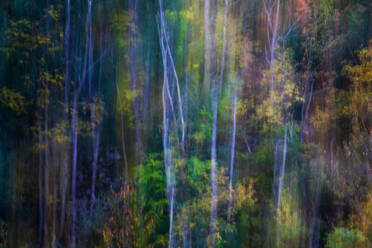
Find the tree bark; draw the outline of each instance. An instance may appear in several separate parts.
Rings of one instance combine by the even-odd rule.
[[[42,165],[43,159],[41,145],[42,147],[42,133],[41,124],[39,124],[39,132],[38,136],[39,148],[40,149],[39,153],[39,157],[38,174],[39,194],[39,238],[39,243],[42,244],[43,238],[43,226],[44,220],[43,222],[44,216],[43,205],[43,169],[42,171],[43,166]]]
[[[234,101],[233,120],[233,127],[232,138],[230,156],[230,171],[229,190],[229,194],[228,213],[228,224],[230,224],[231,220],[232,197],[232,184],[234,169],[235,149],[236,126],[236,118],[237,98],[237,85],[235,85],[234,94]]]
[[[65,42],[65,60],[66,58],[65,67],[65,77],[64,88],[65,92],[64,101],[64,109],[63,118],[66,123],[68,122],[69,102],[69,84],[70,76],[69,72],[70,66],[70,0],[67,0],[66,15],[66,19]],[[63,145],[63,163],[60,177],[61,191],[61,208],[60,219],[59,238],[61,238],[63,234],[65,219],[65,215],[66,211],[65,206],[68,181],[68,171],[69,155],[68,157],[69,151],[69,142],[65,141]],[[68,132],[68,128],[66,126],[65,135],[67,137],[69,136]]]
[[[216,68],[217,61],[216,60],[215,33],[215,22],[217,7],[217,1],[213,0],[211,7],[211,26],[210,41],[211,45],[210,64],[210,72],[206,71],[205,74],[209,74],[209,77],[211,81],[212,91],[212,112],[213,116],[212,125],[212,131],[211,154],[211,218],[210,223],[211,235],[211,239],[210,243],[211,247],[216,247],[217,221],[217,206],[218,202],[217,193],[217,138],[218,118],[219,92],[220,90],[216,81],[216,77],[217,73]]]
[[[131,88],[133,96],[133,103],[132,103],[134,115],[135,133],[135,153],[136,163],[138,166],[141,162],[142,153],[141,134],[140,129],[142,124],[140,119],[139,106],[140,102],[139,101],[139,91],[140,89],[138,85],[136,74],[136,61],[137,51],[136,53],[137,46],[136,41],[137,43],[137,12],[138,0],[129,0],[129,12],[130,16],[129,37],[129,64],[130,76]]]
[[[72,248],[76,247],[76,233],[77,211],[76,192],[76,188],[77,166],[77,158],[78,136],[78,130],[77,117],[78,119],[77,109],[78,93],[79,92],[75,91],[74,96],[72,119],[71,127],[72,125],[72,141],[73,147],[72,166],[71,191],[72,209],[72,213],[71,234],[71,246]]]

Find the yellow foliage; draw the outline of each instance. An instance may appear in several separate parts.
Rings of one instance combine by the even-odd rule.
[[[20,115],[26,112],[26,102],[24,96],[23,96],[19,93],[4,86],[0,92],[0,102],[2,106],[8,108],[13,111],[16,115]]]
[[[303,101],[296,79],[295,71],[291,63],[290,55],[290,51],[284,51],[275,61],[273,67],[265,72],[262,82],[262,87],[268,89],[268,95],[257,108],[257,112],[258,118],[266,120],[267,126],[268,127],[273,124],[279,125],[279,124],[283,123],[288,116],[286,116],[295,103]],[[272,83],[272,89],[270,93],[271,85]]]
[[[372,193],[369,193],[367,196],[365,201],[361,204],[361,208],[360,209],[357,213],[352,215],[350,218],[349,225],[351,228],[355,228],[359,230],[371,241],[372,241]]]
[[[352,83],[351,92],[351,102],[350,109],[357,121],[365,121],[372,116],[372,41],[371,39],[368,48],[363,49],[359,52],[358,56],[360,63],[359,65],[347,65],[344,67],[344,71]]]

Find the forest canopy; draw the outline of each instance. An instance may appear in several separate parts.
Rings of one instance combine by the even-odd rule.
[[[372,2],[367,0],[56,0],[2,0],[0,8],[0,247],[214,247],[327,247],[372,247]]]

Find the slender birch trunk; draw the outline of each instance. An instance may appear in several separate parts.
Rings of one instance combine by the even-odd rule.
[[[274,67],[275,59],[275,50],[277,45],[278,37],[279,18],[280,6],[280,0],[269,1],[265,0],[264,3],[265,12],[267,21],[267,31],[269,51],[269,58],[266,58],[268,62],[270,71],[270,85],[269,89],[270,99],[270,103],[271,107],[273,105],[274,83],[274,75],[272,71]],[[275,10],[275,15],[273,18],[273,13]]]
[[[283,140],[283,151],[282,164],[279,175],[278,190],[277,212],[277,220],[278,224],[277,235],[277,247],[279,247],[280,237],[280,228],[281,210],[282,190],[283,185],[284,181],[285,171],[286,162],[287,148],[287,126],[285,126],[285,132]]]
[[[171,178],[171,151],[168,146],[169,141],[168,126],[168,109],[168,101],[170,106],[172,106],[172,99],[169,91],[168,78],[168,66],[167,53],[165,47],[164,34],[164,30],[162,27],[159,27],[159,36],[161,48],[163,64],[163,83],[162,92],[163,114],[163,139],[164,161],[165,166],[167,181],[167,196],[169,204],[169,208],[170,222],[169,229],[168,246],[169,248],[173,247],[173,212],[173,190],[174,190]],[[162,0],[159,0],[160,10],[160,14],[161,26],[163,25],[163,11]]]
[[[168,64],[170,65],[174,78],[176,86],[178,103],[179,118],[181,122],[181,147],[184,151],[185,129],[185,123],[183,113],[183,107],[181,94],[179,81],[175,65],[169,43],[168,35],[166,29],[166,21],[163,9],[163,4],[162,0],[159,0],[160,14],[159,36],[163,62],[163,67],[164,77],[162,94],[163,108],[163,137],[164,159],[166,169],[167,181],[167,192],[169,204],[170,223],[169,232],[168,247],[172,247],[176,244],[173,243],[173,228],[175,192],[175,182],[174,173],[172,170],[172,149],[169,134],[170,131],[168,125],[173,115],[175,121],[177,121],[176,114],[174,111],[173,99],[170,90],[168,74]]]

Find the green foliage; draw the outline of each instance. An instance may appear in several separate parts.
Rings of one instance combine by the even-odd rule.
[[[211,123],[212,117],[212,113],[210,112],[203,106],[200,110],[200,118],[198,124],[200,125],[196,127],[196,131],[193,134],[193,138],[195,141],[195,143],[200,145],[211,140],[212,127]]]
[[[349,221],[349,226],[353,229],[361,230],[360,231],[371,243],[372,241],[372,194],[370,191],[367,196],[365,202],[364,200],[361,204],[361,209],[357,210],[355,214],[351,215]]]
[[[318,14],[321,25],[322,25],[326,26],[331,18],[335,11],[335,0],[321,0],[319,4]]]
[[[291,247],[295,248],[303,245],[301,243],[301,239],[303,234],[305,230],[305,223],[301,216],[301,211],[299,207],[297,198],[296,193],[298,192],[292,190],[286,187],[283,191],[280,219],[278,224],[279,228],[279,237],[281,246]]]
[[[24,97],[19,93],[4,86],[0,92],[0,103],[2,107],[8,108],[12,111],[18,116],[25,113],[26,111],[26,101]]]
[[[102,231],[104,242],[108,247],[122,247],[128,245],[131,247],[162,247],[166,246],[168,225],[167,210],[167,201],[165,197],[165,177],[163,167],[163,162],[159,159],[161,154],[150,154],[146,159],[143,164],[139,166],[136,175],[135,183],[127,183],[123,180],[119,191],[111,194],[108,199],[109,213],[108,219]]]
[[[299,90],[299,85],[297,81],[297,77],[291,60],[292,55],[290,50],[286,50],[274,61],[274,67],[266,71],[261,85],[266,89],[268,89],[268,95],[262,100],[262,104],[257,107],[257,117],[262,120],[264,120],[264,125],[263,127],[264,131],[270,131],[273,125],[279,125],[285,122],[289,118],[288,113],[290,113],[296,103],[304,101],[303,100]],[[274,84],[272,89],[270,92],[271,84]]]
[[[344,67],[344,71],[352,83],[351,92],[351,103],[349,107],[352,114],[355,119],[362,122],[371,121],[372,111],[371,102],[372,104],[372,39],[368,47],[369,48],[363,48],[358,54],[358,56],[360,63],[359,65],[347,65]]]
[[[123,49],[124,48],[128,45],[128,41],[127,36],[129,28],[130,22],[129,24],[130,17],[127,11],[114,11],[112,17],[110,25],[112,29],[115,36],[116,41],[119,47],[119,48]]]
[[[340,227],[342,228],[337,228],[333,230],[329,235],[328,233],[326,244],[326,248],[350,248],[355,247],[366,248],[370,246],[370,244],[359,230],[355,229],[351,229],[351,230],[344,228]]]
[[[210,177],[209,169],[210,163],[209,161],[200,161],[197,157],[194,157],[190,158],[187,166],[188,168],[188,176],[187,174],[188,184],[193,188],[191,189],[195,191],[199,194],[203,194],[202,193],[208,190],[209,186],[208,184]]]
[[[166,183],[165,182],[164,164],[162,159],[160,158],[160,154],[149,154],[145,161],[144,161],[143,165],[140,165],[137,171],[137,175],[139,186],[140,191],[143,198],[149,204],[147,207],[150,215],[161,216],[163,215],[164,208],[166,207],[167,203],[165,196]]]
[[[166,26],[166,34],[179,82],[185,126],[185,140],[181,143],[178,95],[170,56],[167,52],[169,92],[173,99],[174,111],[168,111],[169,148],[165,153],[171,155],[171,182],[174,186],[174,247],[181,247],[184,241],[192,241],[193,248],[210,246],[211,198],[211,166],[212,104],[214,90],[202,86],[203,78],[207,76],[205,59],[211,60],[213,79],[212,85],[219,85],[220,76],[224,73],[218,101],[217,160],[217,192],[218,196],[217,247],[304,247],[311,238],[319,234],[319,246],[334,247],[369,247],[372,239],[371,153],[372,93],[372,41],[366,46],[370,33],[370,0],[305,0],[281,1],[275,55],[272,67],[267,55],[272,26],[266,21],[275,21],[275,1],[229,1],[227,20],[224,16],[226,0],[211,1],[210,16],[205,16],[204,1],[163,0]],[[86,33],[88,1],[71,1],[71,23],[69,31],[66,26],[67,1],[18,0],[1,2],[0,21],[0,219],[0,247],[43,246],[68,246],[71,239],[72,205],[71,167],[73,152],[71,123],[73,110],[77,111],[78,140],[77,151],[77,246],[130,247],[166,247],[168,243],[170,201],[162,152],[163,118],[162,93],[163,67],[158,35],[159,1],[144,1],[92,0],[92,28]],[[232,196],[231,223],[227,221],[229,198],[229,171],[232,137],[233,101],[237,89],[236,139]],[[278,219],[277,191],[278,169],[283,163],[283,138],[287,129],[287,149],[280,214]],[[96,190],[97,200],[92,215],[86,211],[92,191],[92,161],[97,158]],[[124,151],[128,154],[129,179],[118,178]],[[205,38],[205,18],[214,23],[209,27],[213,36]],[[226,26],[226,54],[222,54],[224,22]],[[216,50],[206,55],[206,44],[214,45]],[[82,77],[90,81],[89,90],[86,82],[79,88]],[[265,10],[264,3],[274,3],[273,8]],[[74,96],[77,96],[77,109],[73,109]],[[65,219],[58,215],[65,209]],[[89,69],[89,76],[83,75],[85,69]],[[62,196],[67,204],[62,207]],[[94,137],[100,137],[96,146]],[[38,225],[44,229],[39,234]],[[226,59],[222,69],[222,58]],[[313,227],[315,222],[322,225]]]
[[[193,237],[199,237],[192,240],[195,246],[204,246],[208,244],[209,234],[211,207],[210,174],[210,161],[200,161],[197,157],[193,157],[187,161],[187,183],[189,190],[189,195],[188,199],[178,204],[179,213],[176,218],[174,226],[176,237],[182,238],[185,227],[192,233]],[[240,216],[245,210],[253,208],[257,200],[255,196],[254,184],[252,181],[238,182],[233,186],[232,195],[232,206],[231,211],[232,217],[231,224],[227,223],[227,211],[225,211],[228,205],[229,195],[228,177],[226,177],[223,168],[218,173],[217,183],[218,187],[218,201],[219,209],[225,209],[218,215],[217,240],[217,247],[225,247],[228,243],[228,241],[237,235],[237,223],[239,222]],[[177,189],[182,191],[182,188]]]

